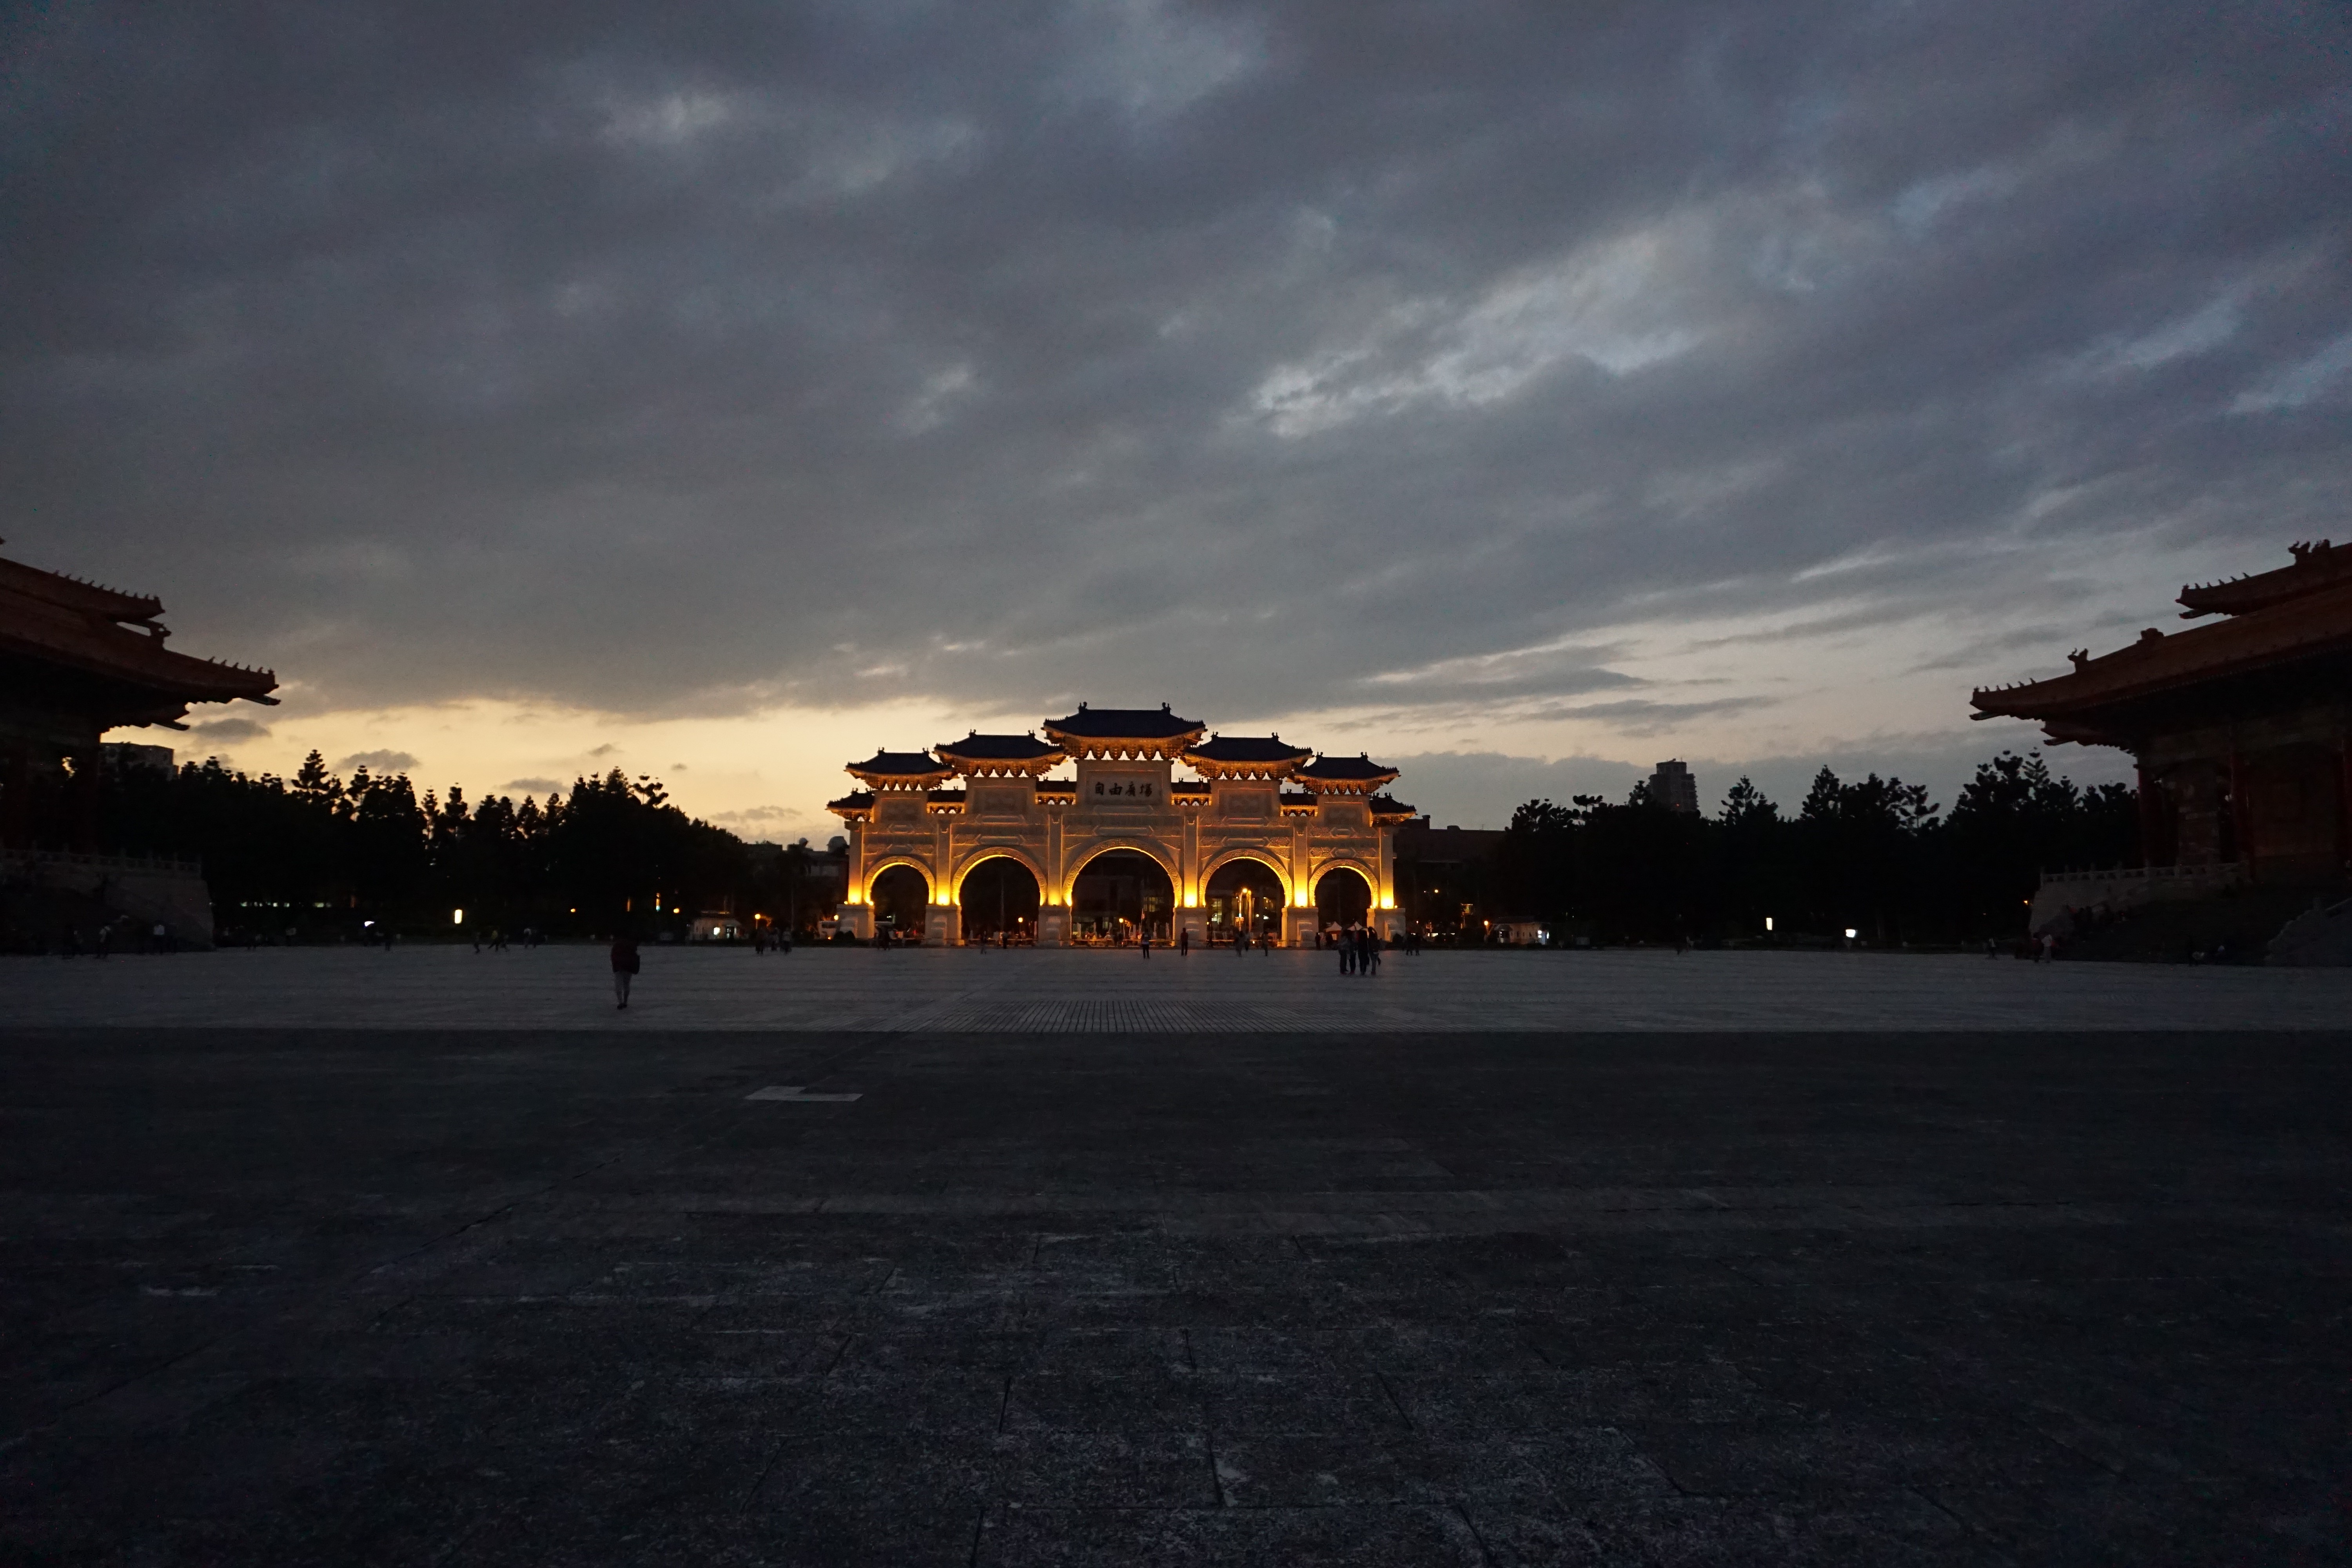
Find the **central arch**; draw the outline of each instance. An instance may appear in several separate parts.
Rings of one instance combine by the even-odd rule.
[[[1246,933],[1252,943],[1281,942],[1288,894],[1286,881],[1273,858],[1264,852],[1233,852],[1215,860],[1203,882],[1202,901],[1204,905],[1207,940],[1213,945],[1232,944],[1240,933]]]
[[[959,881],[957,897],[962,942],[978,945],[1013,945],[1035,942],[1042,884],[1024,858],[1009,853],[984,854],[967,865]]]
[[[1137,847],[1115,847],[1097,850],[1080,866],[1070,884],[1071,940],[1081,945],[1116,945],[1138,941],[1148,934],[1155,942],[1171,940],[1176,900],[1174,880],[1160,858]]]

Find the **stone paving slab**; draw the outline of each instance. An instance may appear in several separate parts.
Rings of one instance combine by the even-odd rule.
[[[1946,954],[1776,952],[1451,952],[1390,955],[1378,977],[1341,977],[1332,956],[1307,952],[1139,955],[1135,951],[931,949],[889,952],[833,947],[758,956],[743,949],[649,949],[630,1009],[614,1007],[604,951],[578,945],[484,953],[442,945],[395,950],[306,949],[78,959],[0,958],[0,1026],[29,1026],[669,1029],[1058,1034],[1633,1030],[2311,1029],[2337,1027],[2352,1017],[2352,970],[2023,963]]]
[[[0,1562],[29,1563],[2194,1563],[2346,1562],[2352,1451],[2352,1033],[910,1035],[902,1033],[0,1030]],[[860,1098],[759,1100],[771,1084]]]

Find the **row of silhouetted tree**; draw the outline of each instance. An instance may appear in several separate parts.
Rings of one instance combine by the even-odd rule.
[[[2121,784],[2083,788],[2051,772],[2039,755],[2002,754],[1981,765],[1946,812],[1918,785],[1874,774],[1846,783],[1824,767],[1793,815],[1740,778],[1713,817],[1666,810],[1638,786],[1622,804],[1587,795],[1518,808],[1490,859],[1439,888],[1404,856],[1399,868],[1409,911],[1437,927],[1498,915],[1531,917],[1604,942],[1759,937],[1770,917],[1776,935],[1794,940],[1859,931],[1868,942],[1967,942],[2015,936],[2042,868],[2126,864],[2136,856],[2137,796]],[[417,793],[406,774],[334,776],[314,752],[292,779],[246,775],[211,761],[166,773],[123,767],[106,773],[100,810],[110,846],[131,852],[201,857],[222,927],[310,938],[357,932],[366,921],[446,935],[456,909],[475,927],[570,934],[677,930],[700,910],[792,914],[804,931],[827,907],[808,882],[805,844],[761,858],[733,834],[680,812],[657,780],[613,772],[539,798]]]
[[[353,934],[369,920],[410,931],[447,932],[458,909],[476,930],[600,935],[625,927],[646,934],[681,928],[698,911],[794,908],[813,922],[815,902],[793,899],[782,879],[803,874],[804,845],[762,862],[735,834],[690,817],[669,803],[660,781],[613,772],[539,798],[490,795],[470,803],[459,786],[419,795],[405,773],[335,776],[314,752],[292,779],[233,772],[214,760],[168,772],[125,767],[106,773],[100,810],[109,845],[129,852],[201,858],[220,925],[269,936]]]
[[[2085,788],[2051,772],[2039,754],[2003,753],[1980,765],[1947,812],[1930,799],[1927,787],[1874,774],[1847,783],[1824,767],[1792,816],[1742,776],[1712,818],[1663,808],[1641,784],[1622,805],[1583,795],[1565,805],[1537,799],[1518,807],[1487,868],[1482,904],[1604,942],[1759,937],[1770,917],[1776,936],[1839,938],[1850,928],[1873,943],[2007,940],[2022,933],[2024,910],[2042,869],[2127,864],[2137,857],[2137,794],[2119,783]]]

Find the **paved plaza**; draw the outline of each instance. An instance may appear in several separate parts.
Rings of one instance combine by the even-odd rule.
[[[2326,1029],[2352,1024],[2352,970],[2018,962],[2009,958],[1867,952],[1477,951],[1388,954],[1377,977],[1341,976],[1335,955],[1307,951],[1139,954],[1139,951],[820,948],[759,956],[743,948],[648,948],[631,1010],[614,1008],[604,951],[583,944],[494,952],[436,945],[394,949],[319,948],[86,959],[0,958],[0,1024],[50,1026],[672,1029],[1126,1033],[1136,1031],[1979,1030]]]
[[[663,1029],[660,1007],[709,1020],[746,974],[897,1020],[960,1005],[1030,955],[654,956],[635,1032],[375,1027],[475,960],[426,952],[341,955],[297,992],[295,954],[115,960],[100,992],[91,963],[8,971],[0,1085],[0,1560],[12,1563],[2342,1563],[2347,1554],[2349,1037],[2295,1033],[1114,1033]],[[1443,963],[1361,984],[1505,1007],[1724,1007],[1745,970],[1706,956]],[[2104,995],[2074,970],[1813,960],[1825,1006],[1919,1007],[1906,984],[1989,1007],[2090,1006]],[[282,1015],[311,1006],[328,973],[354,1017],[305,1029],[39,1028],[76,996]],[[2312,1005],[2306,976],[2131,973],[2177,1008]],[[1224,993],[1266,1009],[1356,994],[1279,955]],[[1201,1005],[1217,963],[1197,958],[1097,989],[1139,1008]],[[569,1008],[577,953],[501,956],[522,1010]],[[1806,1005],[1795,979],[1750,990],[1776,1016]],[[877,974],[910,990],[893,1008],[849,998]],[[1075,975],[1103,955],[1069,954],[1026,973]]]

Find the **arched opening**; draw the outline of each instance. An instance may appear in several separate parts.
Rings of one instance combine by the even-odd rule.
[[[1365,921],[1371,906],[1371,889],[1363,876],[1352,868],[1341,867],[1327,871],[1317,883],[1315,892],[1318,930],[1328,931],[1335,926],[1341,929]]]
[[[993,856],[968,869],[959,891],[961,938],[965,943],[989,945],[1016,945],[1034,942],[1041,896],[1036,877],[1021,862],[1007,856]]]
[[[1210,877],[1202,892],[1208,939],[1213,945],[1229,945],[1245,932],[1254,945],[1264,941],[1280,942],[1286,896],[1281,878],[1271,867],[1256,859],[1240,858],[1219,868]]]
[[[920,870],[911,866],[898,865],[882,871],[874,880],[871,896],[877,934],[887,933],[893,941],[919,941],[923,935],[929,892],[929,881]]]
[[[1074,880],[1071,902],[1072,941],[1081,945],[1116,945],[1136,942],[1147,933],[1156,942],[1170,940],[1175,899],[1172,882],[1164,868],[1150,856],[1132,850],[1111,850],[1088,860]]]

